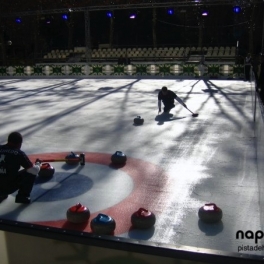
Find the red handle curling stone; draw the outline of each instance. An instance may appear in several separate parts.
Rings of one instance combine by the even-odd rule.
[[[139,208],[139,210],[133,213],[131,217],[131,221],[132,225],[134,228],[143,229],[147,229],[153,227],[156,221],[156,218],[154,214],[148,210],[143,208]]]
[[[219,222],[222,218],[223,213],[222,212],[221,208],[219,208],[216,204],[212,203],[207,203],[209,204],[206,204],[200,208],[199,209],[198,215],[201,220],[206,223],[214,223]]]

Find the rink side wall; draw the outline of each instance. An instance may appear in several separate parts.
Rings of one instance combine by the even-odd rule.
[[[142,62],[137,64],[126,65],[95,63],[88,64],[86,63],[64,64],[37,64],[33,66],[0,66],[0,77],[35,77],[39,78],[44,77],[88,77],[104,77],[111,76],[109,77],[122,76],[139,76],[172,77],[192,78],[199,77],[219,78],[228,79],[244,79],[244,65],[227,63],[213,63],[203,64],[183,62],[173,63],[146,63]]]

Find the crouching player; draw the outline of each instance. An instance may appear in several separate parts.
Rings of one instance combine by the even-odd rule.
[[[8,139],[6,144],[0,146],[0,203],[8,197],[8,195],[18,191],[15,201],[16,203],[29,204],[30,202],[30,194],[32,190],[35,179],[40,169],[40,163],[33,164],[25,153],[21,149],[23,139],[21,134],[18,132],[13,132],[9,134]],[[23,169],[20,170],[21,166]]]

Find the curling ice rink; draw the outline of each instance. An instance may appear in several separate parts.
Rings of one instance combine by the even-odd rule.
[[[5,143],[9,133],[16,130],[21,132],[24,137],[23,149],[33,160],[51,155],[56,157],[63,156],[72,151],[78,153],[84,152],[86,156],[86,166],[67,167],[63,162],[51,163],[56,171],[54,177],[48,181],[37,179],[31,197],[32,203],[26,206],[14,203],[15,193],[0,204],[0,219],[5,219],[67,228],[66,213],[67,209],[79,202],[88,207],[93,217],[102,212],[114,217],[117,224],[114,236],[165,243],[220,250],[237,253],[240,245],[256,245],[254,239],[236,239],[236,231],[261,230],[254,140],[252,104],[250,83],[239,81],[211,80],[129,79],[0,79],[0,107],[1,117],[0,144]],[[162,86],[166,86],[177,94],[192,111],[200,114],[196,118],[178,103],[172,111],[173,117],[166,118],[158,115],[157,96]],[[130,215],[141,206],[155,213],[157,219],[154,229],[143,231],[130,229]],[[198,209],[209,201],[216,204],[224,211],[221,223],[210,225],[202,223],[198,217]],[[119,150],[126,154],[128,161],[124,168],[114,169],[109,166],[111,155]],[[143,126],[134,126],[133,119],[139,115],[145,119]],[[90,232],[89,225],[80,227],[84,231]],[[254,254],[263,254],[263,252],[250,252]]]

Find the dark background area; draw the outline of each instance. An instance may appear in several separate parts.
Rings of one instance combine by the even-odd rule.
[[[231,5],[219,5],[206,7],[209,12],[209,16],[205,18],[201,18],[201,7],[194,6],[174,7],[174,15],[168,15],[166,7],[156,7],[156,22],[153,30],[153,8],[144,8],[113,10],[112,27],[111,24],[111,19],[106,16],[106,10],[90,11],[90,41],[92,50],[98,48],[100,44],[110,44],[112,48],[145,47],[182,47],[193,46],[197,47],[201,42],[204,47],[215,46],[236,46],[239,41],[239,54],[243,56],[249,51],[256,54],[262,51],[263,13],[263,4],[245,5],[242,9],[241,13],[235,14]],[[33,8],[41,8],[37,5],[31,8],[27,7],[33,1],[17,1],[12,10],[10,6],[8,10],[10,16],[1,17],[1,14],[5,14],[2,6],[0,14],[1,28],[2,36],[0,40],[0,48],[6,55],[9,59],[20,59],[22,60],[40,58],[45,54],[55,49],[71,49],[85,46],[85,21],[83,12],[71,12],[67,14],[71,17],[66,22],[62,18],[62,13],[48,14],[43,15],[33,11]],[[15,23],[15,12],[29,11],[32,13],[20,16],[21,20],[21,24]],[[43,0],[42,5],[46,2],[46,6],[50,10],[56,9],[56,5]],[[133,20],[129,18],[129,13],[133,11],[137,13],[137,18]],[[67,1],[69,6],[75,6],[77,1]],[[110,43],[110,37],[112,29],[112,42]],[[153,39],[154,33],[156,36],[156,43]],[[47,19],[51,21],[47,25]],[[63,2],[58,0],[57,4]],[[21,2],[25,2],[23,6]]]

